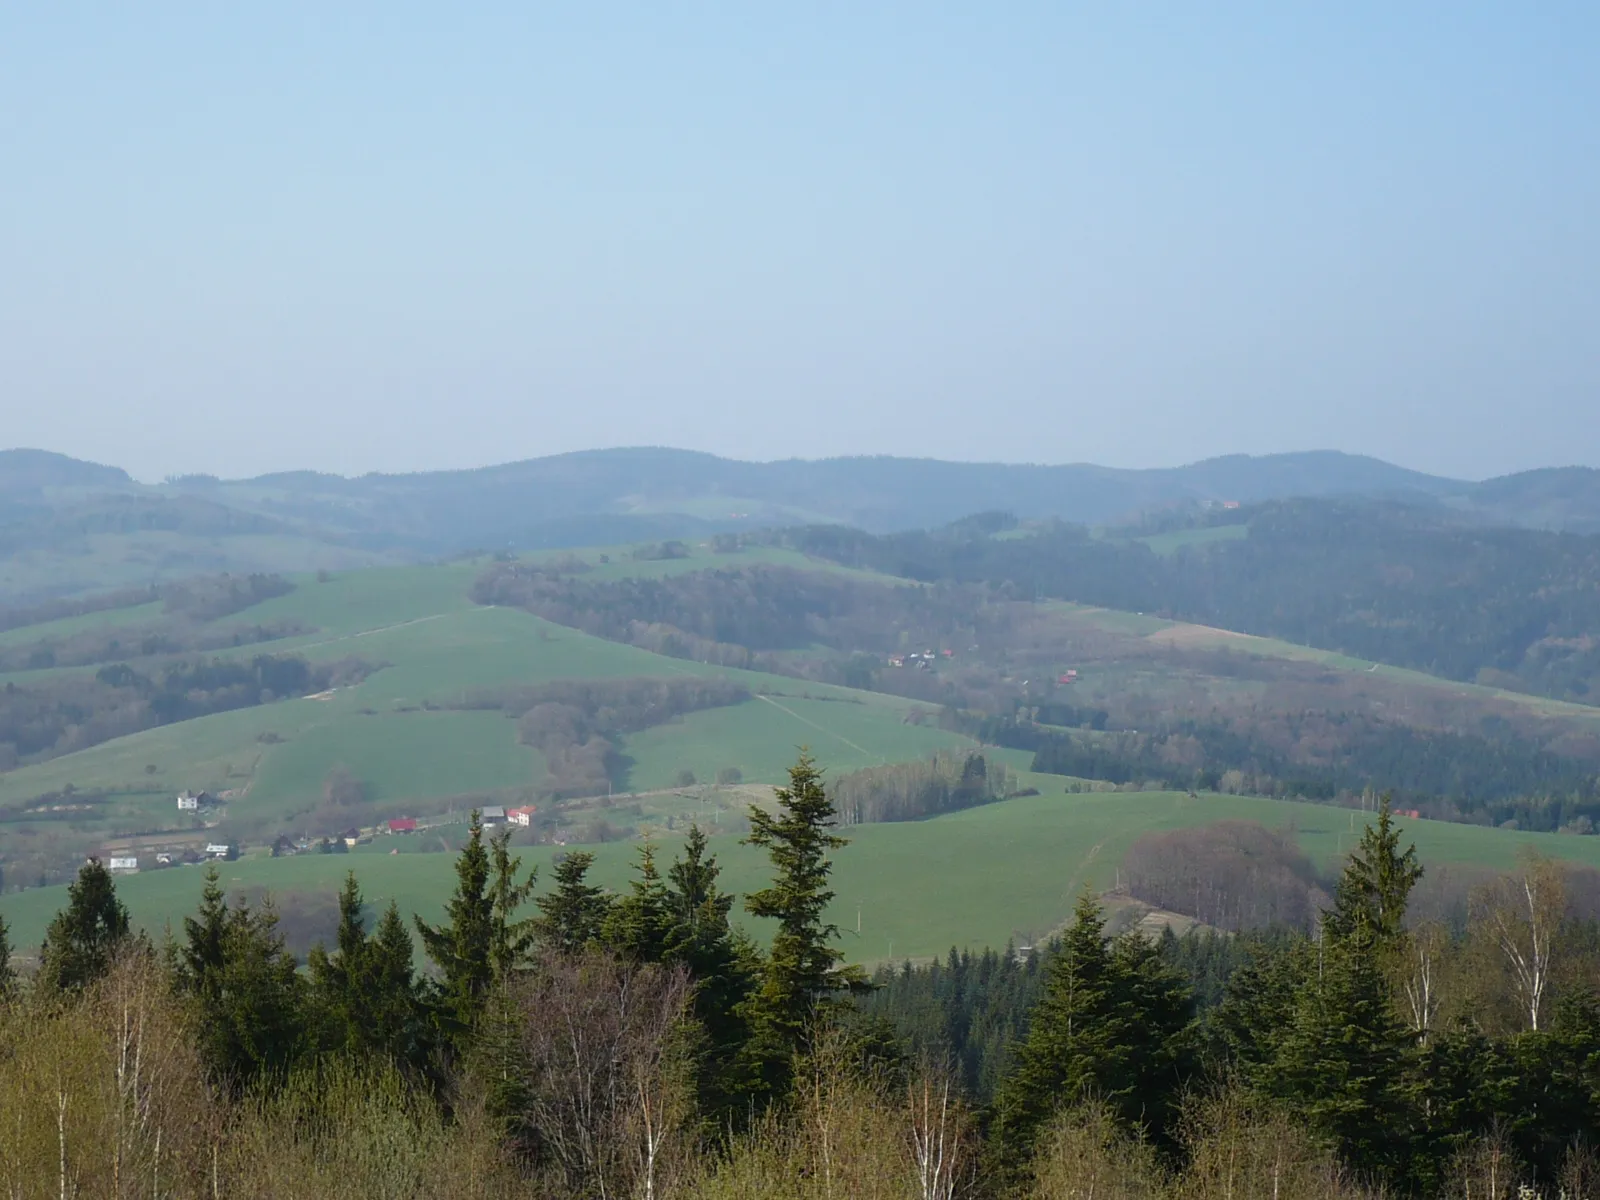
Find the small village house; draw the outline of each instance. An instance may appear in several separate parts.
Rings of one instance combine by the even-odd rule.
[[[393,819],[387,822],[388,833],[394,834],[412,833],[417,830],[417,822],[415,818],[403,818]]]
[[[111,871],[124,872],[136,872],[139,867],[138,858],[134,856],[111,856],[108,860],[108,867]]]
[[[528,805],[509,809],[506,813],[506,818],[509,823],[524,827],[530,826],[534,815],[537,811],[537,806]]]

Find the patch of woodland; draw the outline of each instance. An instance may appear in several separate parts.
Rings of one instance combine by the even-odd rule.
[[[940,752],[924,760],[866,768],[839,776],[827,786],[842,825],[918,820],[1025,794],[1015,773],[999,761],[978,752]]]
[[[314,663],[295,655],[258,655],[248,660],[181,659],[143,670],[125,663],[111,664],[92,674],[51,675],[19,684],[11,680],[0,691],[0,770],[59,757],[115,738],[171,723],[357,684],[382,666],[354,657]]]
[[[468,694],[457,707],[498,710],[517,721],[519,739],[542,752],[548,774],[538,789],[542,795],[555,799],[591,796],[625,788],[631,762],[618,746],[621,737],[706,709],[736,705],[752,699],[748,688],[725,678],[632,678],[604,680],[560,680],[538,685],[479,690]]]

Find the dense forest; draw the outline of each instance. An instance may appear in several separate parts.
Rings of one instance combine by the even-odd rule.
[[[589,883],[590,855],[569,852],[542,881],[473,820],[442,921],[405,923],[393,904],[374,921],[353,875],[340,893],[337,937],[299,962],[287,952],[271,901],[229,900],[213,871],[197,911],[157,947],[132,930],[110,873],[92,859],[81,871],[31,970],[17,971],[0,927],[0,1183],[9,1195],[436,1197],[914,1197],[1161,1198],[1592,1197],[1600,1194],[1600,926],[1572,913],[1559,868],[1535,858],[1483,885],[1460,929],[1407,916],[1424,868],[1381,807],[1311,926],[1243,936],[1113,934],[1096,899],[1085,893],[1062,937],[1044,949],[952,954],[943,963],[886,967],[871,977],[844,965],[826,910],[838,815],[813,763],[802,758],[773,810],[752,809],[750,841],[770,855],[770,882],[742,898],[729,894],[698,830],[664,869],[645,845],[629,888],[613,895]],[[764,949],[732,924],[739,905],[772,935]]]
[[[1024,596],[1054,597],[1267,635],[1459,679],[1588,702],[1600,695],[1600,537],[1480,526],[1440,508],[1379,501],[1287,499],[1208,517],[1244,525],[1248,537],[1204,542],[1163,555],[1136,537],[1093,537],[1087,528],[1054,522],[1018,538],[990,536],[1016,523],[1002,514],[970,519],[940,531],[875,536],[845,528],[808,528],[775,535],[782,543],[832,561],[929,582],[995,583]]]
[[[1537,831],[1593,832],[1600,819],[1600,779],[1593,761],[1557,754],[1504,732],[1495,736],[1421,729],[1350,712],[1277,712],[1211,716],[1210,720],[1169,719],[1138,731],[1069,730],[1028,719],[1025,714],[1001,718],[947,709],[940,723],[991,744],[1032,751],[1034,771],[1113,782],[1317,800],[1348,798],[1373,789],[1385,789],[1434,818],[1503,825]]]
[[[294,655],[258,655],[249,660],[183,659],[168,661],[156,669],[139,670],[123,662],[102,667],[92,675],[75,673],[44,676],[23,682],[8,681],[0,691],[0,770],[65,755],[126,734],[213,713],[257,705],[358,682],[378,668],[355,657],[316,664]]]

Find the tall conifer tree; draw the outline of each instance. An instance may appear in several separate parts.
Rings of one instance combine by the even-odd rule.
[[[43,987],[65,991],[78,990],[105,975],[118,948],[128,939],[130,927],[127,910],[117,896],[111,874],[97,858],[90,858],[80,870],[77,879],[69,886],[67,906],[50,922],[41,951],[40,981]]]

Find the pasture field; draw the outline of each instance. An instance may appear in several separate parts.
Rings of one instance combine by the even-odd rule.
[[[1363,822],[1360,812],[1255,798],[1163,792],[1067,795],[1057,792],[1014,799],[921,822],[858,826],[847,829],[850,844],[836,854],[831,919],[841,927],[843,949],[856,962],[939,955],[952,947],[1036,941],[1062,925],[1082,888],[1108,888],[1128,848],[1143,833],[1193,827],[1227,819],[1251,820],[1292,830],[1304,849],[1327,870],[1351,849]],[[231,889],[264,889],[280,897],[331,897],[347,870],[354,870],[375,907],[394,899],[403,910],[436,920],[453,884],[453,856],[445,853],[396,853],[404,838],[383,838],[351,855],[309,855],[276,859],[259,855],[219,865]],[[1461,863],[1508,869],[1525,846],[1583,865],[1600,867],[1600,839],[1514,832],[1428,821],[1401,821],[1403,837],[1415,841],[1425,868]],[[118,887],[136,922],[158,939],[168,924],[177,929],[198,901],[203,871],[190,866],[119,878]],[[65,899],[64,886],[5,894],[0,907],[22,952],[33,952],[48,921]],[[770,870],[764,856],[729,834],[712,837],[727,889],[743,894],[764,883]],[[637,844],[596,845],[595,880],[615,890],[626,886]],[[518,852],[547,879],[554,847],[525,847]],[[660,833],[658,851],[663,858],[676,854],[676,834]],[[743,919],[754,934],[762,935],[761,923]]]

